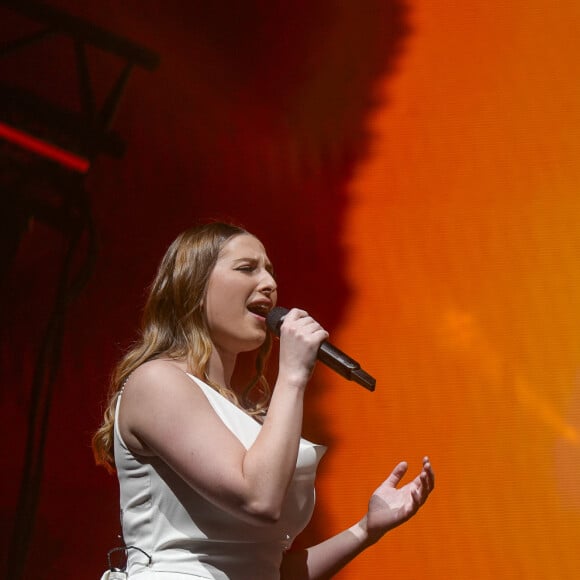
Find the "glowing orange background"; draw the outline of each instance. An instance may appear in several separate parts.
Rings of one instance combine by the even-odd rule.
[[[306,435],[330,446],[319,476],[317,513],[301,542],[318,541],[349,526],[363,514],[368,497],[399,460],[407,459],[414,474],[424,454],[431,455],[438,485],[423,512],[353,562],[339,578],[481,579],[516,578],[551,580],[577,578],[580,571],[580,267],[580,46],[578,1],[352,0],[341,2],[205,2],[145,0],[53,1],[49,3],[151,47],[162,55],[160,70],[134,73],[114,125],[128,145],[124,160],[98,159],[89,180],[100,252],[93,278],[69,312],[47,443],[42,489],[26,576],[35,580],[100,577],[109,548],[119,544],[117,481],[93,465],[88,441],[100,418],[104,388],[113,365],[134,336],[145,289],[169,241],[196,220],[218,217],[241,222],[264,240],[278,273],[282,305],[306,307],[330,329],[333,342],[362,362],[379,383],[373,394],[319,367],[309,392]],[[37,349],[48,314],[65,245],[59,233],[38,222],[26,232],[7,283],[1,357],[5,388],[0,403],[3,418],[0,451],[7,476],[1,479],[0,567],[9,559],[8,546],[22,469],[30,387]],[[41,81],[62,90],[65,102],[76,95],[67,61],[73,54],[64,45],[45,49],[46,65],[23,51],[8,70],[33,85]],[[118,63],[105,59],[92,78],[102,96]],[[16,29],[16,23],[1,16],[0,28]]]
[[[356,562],[340,578],[572,578],[580,571],[580,397],[578,368],[580,340],[580,193],[580,96],[577,2],[494,2],[479,3],[442,1],[413,3],[412,34],[395,76],[385,84],[386,105],[369,120],[373,141],[370,158],[358,168],[350,187],[351,199],[343,241],[348,250],[347,277],[355,292],[336,340],[378,376],[376,393],[357,392],[334,379],[324,405],[332,411],[331,429],[337,439],[320,486],[335,528],[357,517],[374,485],[399,460],[408,459],[414,473],[423,454],[430,454],[437,473],[437,488],[424,512]]]

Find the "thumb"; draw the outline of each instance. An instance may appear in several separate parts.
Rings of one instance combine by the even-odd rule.
[[[393,470],[387,479],[385,483],[391,487],[395,488],[399,483],[406,473],[408,468],[408,463],[403,461],[398,464]]]

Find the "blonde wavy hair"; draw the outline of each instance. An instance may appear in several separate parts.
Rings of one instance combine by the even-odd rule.
[[[223,395],[250,413],[256,415],[263,413],[268,405],[271,392],[263,372],[271,345],[271,338],[269,334],[257,354],[255,363],[256,373],[239,398],[232,390],[210,382],[207,373],[207,367],[212,350],[212,346],[203,305],[209,278],[223,247],[232,237],[249,233],[240,227],[219,222],[214,222],[191,228],[180,234],[166,252],[149,292],[142,318],[140,337],[117,365],[112,375],[103,423],[93,436],[92,445],[96,463],[103,466],[110,472],[114,472],[113,435],[116,404],[123,385],[134,370],[147,361],[162,357],[185,360],[189,372],[202,379]]]

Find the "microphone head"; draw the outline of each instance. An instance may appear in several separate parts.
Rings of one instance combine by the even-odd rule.
[[[266,321],[267,326],[272,333],[276,336],[280,336],[280,328],[282,324],[285,317],[289,311],[289,309],[279,306],[274,308],[267,314]]]

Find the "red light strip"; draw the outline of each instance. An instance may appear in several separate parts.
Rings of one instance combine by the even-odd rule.
[[[82,173],[86,173],[90,167],[90,163],[88,159],[69,152],[52,144],[46,142],[5,124],[0,121],[0,137],[24,149],[54,161],[69,169]]]

